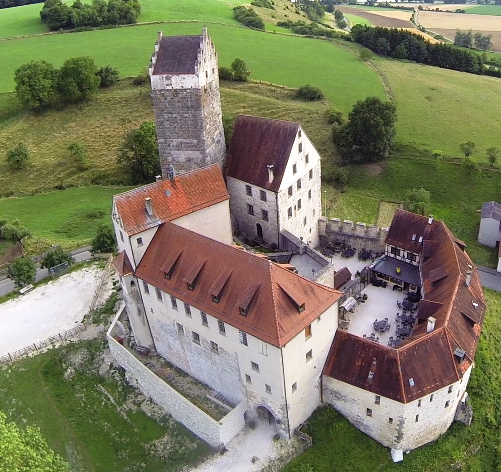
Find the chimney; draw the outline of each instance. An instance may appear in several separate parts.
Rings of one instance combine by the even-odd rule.
[[[429,224],[431,225],[434,219],[433,215],[429,215],[428,221],[428,225]]]
[[[155,176],[156,183],[157,182],[158,182],[162,180],[162,179],[161,175],[159,175]]]
[[[433,332],[434,331],[436,319],[435,318],[430,316],[427,321],[428,321],[427,328],[427,333]]]
[[[165,171],[167,177],[170,181],[174,181],[175,179],[175,170],[173,166],[172,165],[168,165]]]
[[[145,199],[145,206],[147,213],[149,216],[153,216],[153,209],[152,205],[151,198],[150,199],[149,197]]]
[[[466,276],[466,285],[469,287],[471,284],[471,279],[472,271],[470,270],[468,270]]]
[[[267,165],[268,173],[269,183],[272,183],[274,178],[274,171],[273,173],[274,166],[272,165]]]

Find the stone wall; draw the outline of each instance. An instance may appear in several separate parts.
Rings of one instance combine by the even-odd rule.
[[[326,244],[335,242],[337,240],[343,240],[348,244],[360,248],[370,249],[376,252],[384,252],[385,246],[385,240],[387,236],[389,228],[380,228],[376,225],[370,225],[360,222],[355,223],[349,220],[341,220],[337,218],[328,219],[322,216],[318,221],[319,228],[320,246],[324,247]]]
[[[107,333],[107,339],[111,353],[120,366],[127,371],[127,380],[169,413],[178,421],[203,440],[214,447],[226,444],[244,427],[244,413],[247,407],[247,401],[240,402],[231,412],[218,422],[194,405],[145,366],[130,352],[114,339],[111,334],[119,315],[115,319]]]

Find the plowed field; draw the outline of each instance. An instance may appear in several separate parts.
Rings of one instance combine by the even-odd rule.
[[[447,29],[457,29],[468,30],[470,29],[478,31],[501,31],[501,17],[495,16],[452,13],[445,12],[419,11],[419,23],[425,28],[433,30],[436,28]]]
[[[390,12],[383,11],[379,12],[371,12],[365,11],[359,8],[354,8],[343,6],[339,6],[338,9],[344,13],[355,15],[369,20],[372,25],[377,26],[393,28],[415,28],[411,22],[407,20],[403,20],[399,18],[384,16],[387,13],[393,15],[397,13],[400,15],[403,13],[409,13],[409,19],[410,17],[410,12]]]

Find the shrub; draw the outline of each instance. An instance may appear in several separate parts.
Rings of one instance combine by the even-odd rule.
[[[7,276],[12,280],[13,280],[16,287],[22,287],[31,284],[35,282],[36,274],[36,266],[32,259],[27,257],[19,257],[12,263],[8,266],[7,271]]]
[[[117,82],[119,78],[119,74],[117,69],[109,65],[100,68],[95,74],[100,78],[100,82],[99,86],[102,88],[105,87],[109,87]]]
[[[73,142],[68,146],[68,150],[72,159],[74,159],[77,165],[80,170],[86,170],[90,167],[89,163],[88,158],[87,148],[82,144],[77,142]]]
[[[28,149],[24,143],[18,143],[16,147],[12,149],[7,152],[7,161],[10,167],[16,170],[19,170],[25,168],[29,159],[30,159],[30,154]]]
[[[232,62],[231,67],[233,74],[233,80],[238,81],[242,81],[244,82],[248,80],[248,77],[251,73],[248,69],[245,62],[241,59],[237,58]]]
[[[244,6],[240,6],[233,9],[234,13],[234,18],[243,25],[247,27],[264,31],[265,27],[263,21],[252,8],[247,8]]]
[[[52,246],[46,254],[41,264],[41,268],[46,268],[48,269],[56,266],[60,264],[67,263],[70,265],[74,262],[73,258],[69,251],[65,251],[61,246]]]
[[[271,9],[275,9],[272,4],[269,0],[253,0],[251,3],[251,5],[258,7],[266,8]]]
[[[233,73],[231,69],[226,67],[219,67],[219,79],[221,80],[225,80],[229,81],[233,80]]]
[[[349,167],[344,167],[337,169],[337,170],[334,177],[335,181],[342,185],[347,185],[349,181],[350,176],[350,172]]]
[[[338,110],[334,109],[330,109],[328,113],[328,120],[329,124],[336,124],[340,125],[344,124],[346,120],[345,119],[342,112]]]
[[[146,84],[149,80],[149,75],[144,71],[140,74],[132,78],[132,84],[136,86],[141,86]]]
[[[471,159],[472,158],[466,157],[462,162],[462,166],[466,172],[466,173],[470,175],[474,173],[478,170],[478,166],[476,162]]]
[[[110,253],[116,251],[116,242],[115,235],[113,230],[110,226],[105,224],[101,224],[98,228],[97,234],[96,235],[92,242],[92,253]]]
[[[317,87],[309,85],[306,85],[299,87],[296,93],[296,97],[304,101],[314,101],[323,100],[324,96],[320,89]]]

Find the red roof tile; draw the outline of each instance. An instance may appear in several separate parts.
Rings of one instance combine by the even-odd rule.
[[[171,223],[165,223],[160,226],[135,272],[138,277],[189,304],[227,323],[275,346],[283,346],[339,299],[341,293],[303,278],[267,260],[242,250],[215,241]],[[187,288],[186,277],[201,260],[205,261],[193,291]],[[163,266],[171,253],[180,254],[170,279],[166,279],[163,272]],[[212,292],[217,289],[221,290],[219,303],[212,302]],[[247,312],[245,316],[240,313],[242,303],[247,305]],[[306,308],[300,313],[295,304],[304,303]]]
[[[129,259],[125,251],[123,251],[113,260],[113,264],[118,273],[123,277],[129,275],[133,273],[133,269]]]
[[[217,164],[177,176],[174,180],[163,180],[128,191],[114,196],[114,201],[123,227],[128,235],[133,235],[155,226],[165,221],[170,221],[215,204],[230,199],[220,170]],[[153,215],[149,216],[146,211],[145,204],[145,198],[150,198],[153,209]]]

